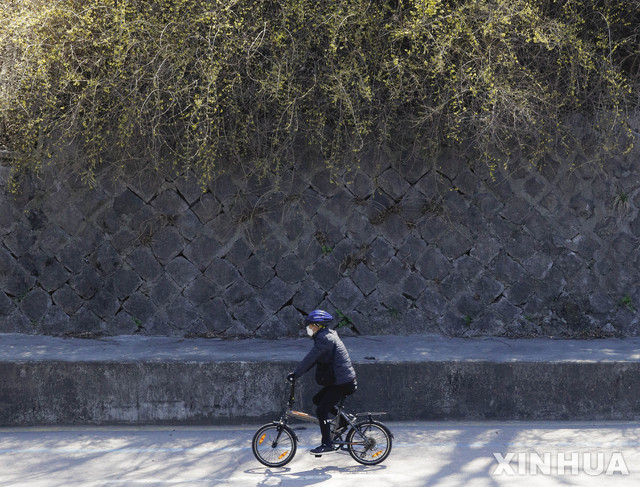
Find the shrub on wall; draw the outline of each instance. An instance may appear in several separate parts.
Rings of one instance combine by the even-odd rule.
[[[297,162],[296,147],[311,143],[331,166],[349,166],[367,144],[436,150],[442,146],[471,142],[485,153],[507,158],[514,145],[534,159],[551,146],[586,149],[566,121],[573,112],[587,115],[594,125],[588,139],[598,151],[624,151],[633,140],[627,122],[629,110],[637,108],[640,71],[640,0],[339,0],[323,2],[298,0],[5,0],[0,8],[0,143],[13,153],[15,170],[37,169],[50,152],[72,144],[82,156],[68,162],[89,183],[102,160],[124,164],[137,158],[153,164],[170,163],[179,171],[192,166],[205,183],[227,165],[243,161],[252,172],[263,173]]]

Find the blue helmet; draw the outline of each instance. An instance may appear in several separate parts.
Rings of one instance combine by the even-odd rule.
[[[324,326],[333,320],[333,317],[327,312],[323,310],[315,310],[308,314],[304,321],[305,326],[306,325],[312,324],[316,324]]]

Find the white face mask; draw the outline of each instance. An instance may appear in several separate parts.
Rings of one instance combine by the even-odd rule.
[[[314,334],[314,330],[309,326],[306,327],[306,331],[308,335],[308,336],[312,337]]]

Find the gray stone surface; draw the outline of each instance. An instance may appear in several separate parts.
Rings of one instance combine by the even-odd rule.
[[[610,160],[610,169],[593,166],[576,155],[564,161],[552,153],[538,170],[517,159],[506,170],[500,166],[491,171],[480,161],[445,153],[434,160],[392,158],[382,153],[373,154],[352,173],[333,174],[310,163],[297,171],[257,178],[232,169],[203,189],[191,175],[157,174],[135,164],[116,182],[103,171],[92,190],[71,180],[56,180],[55,165],[44,167],[42,181],[31,177],[20,196],[0,195],[0,331],[55,334],[86,332],[188,335],[195,333],[272,337],[298,332],[288,321],[321,306],[349,313],[355,328],[380,333],[427,331],[458,336],[497,335],[587,337],[640,335],[640,269],[638,253],[640,223],[638,151]],[[627,201],[615,203],[621,187],[626,189]],[[45,182],[58,181],[54,189]]]

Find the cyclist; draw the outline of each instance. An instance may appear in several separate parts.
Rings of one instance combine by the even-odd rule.
[[[287,379],[292,381],[301,376],[316,365],[316,382],[323,387],[313,398],[313,402],[317,406],[316,415],[319,421],[323,444],[311,450],[311,454],[321,454],[335,451],[332,444],[330,413],[335,415],[337,411],[336,406],[342,398],[355,392],[357,388],[356,375],[347,350],[336,331],[328,328],[328,324],[333,320],[332,316],[324,310],[314,310],[305,318],[306,332],[314,341],[314,346],[303,359],[292,373],[288,374]]]

